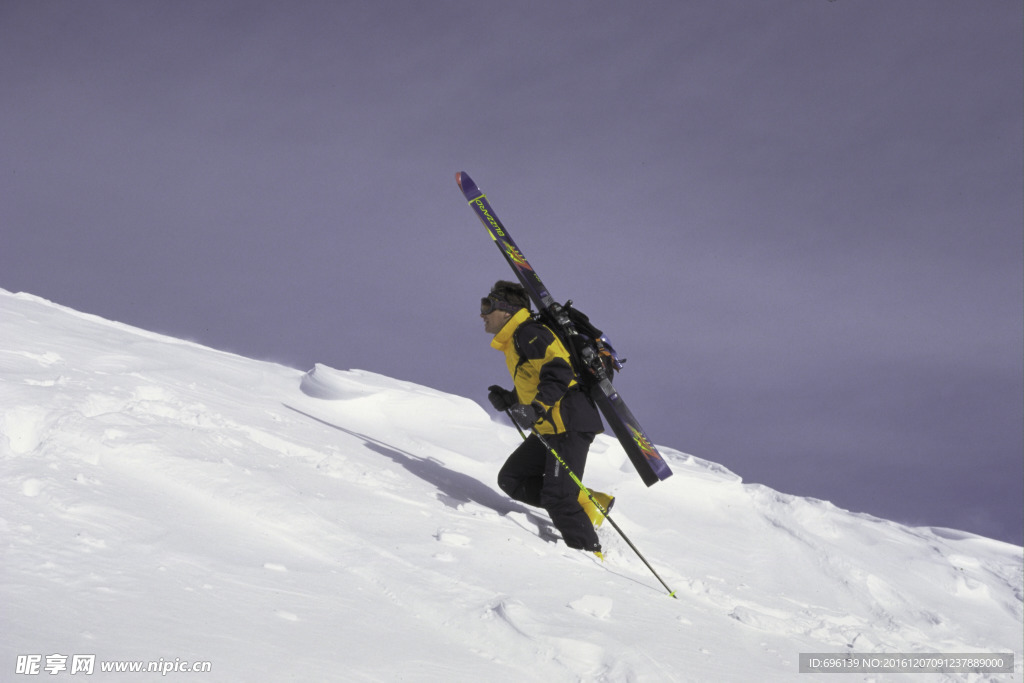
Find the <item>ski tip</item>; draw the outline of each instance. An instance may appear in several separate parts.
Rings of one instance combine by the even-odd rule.
[[[456,180],[460,189],[468,200],[472,200],[482,194],[475,183],[465,171],[456,172]]]

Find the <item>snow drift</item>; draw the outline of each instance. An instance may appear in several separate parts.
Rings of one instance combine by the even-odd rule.
[[[196,680],[661,681],[794,680],[800,652],[1014,652],[1021,672],[1023,548],[953,530],[909,527],[747,483],[714,463],[663,447],[676,476],[647,490],[613,438],[598,437],[585,480],[618,496],[614,516],[679,596],[673,601],[611,529],[601,529],[606,563],[559,544],[544,514],[507,499],[492,482],[500,464],[521,437],[470,400],[368,372],[317,366],[307,373],[222,352],[79,313],[31,296],[0,291],[0,527],[3,537],[1,679],[21,679],[16,668],[36,660],[47,679],[69,676],[72,655],[94,655],[96,680],[129,680],[122,674],[100,672],[101,662],[209,663],[209,673],[139,674],[131,680],[184,677]],[[845,675],[842,680],[937,680],[946,675]]]

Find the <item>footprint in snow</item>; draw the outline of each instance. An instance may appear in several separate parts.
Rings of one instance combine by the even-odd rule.
[[[602,620],[609,620],[613,605],[613,599],[601,596],[586,595],[568,604],[568,606],[574,610],[583,614]]]
[[[29,478],[22,483],[22,494],[28,497],[36,497],[42,492],[44,485],[42,481],[34,478]]]
[[[434,536],[438,541],[450,546],[459,547],[469,547],[471,544],[471,539],[464,535],[443,530],[439,530]]]

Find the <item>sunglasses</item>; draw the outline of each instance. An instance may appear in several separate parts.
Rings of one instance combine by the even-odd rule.
[[[514,306],[505,302],[496,299],[492,297],[483,297],[481,300],[480,315],[487,315],[496,310],[500,310],[510,312],[516,312],[520,307]]]

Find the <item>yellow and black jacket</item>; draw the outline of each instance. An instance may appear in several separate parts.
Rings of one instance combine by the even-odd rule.
[[[598,433],[604,430],[600,417],[591,399],[584,394],[577,383],[568,352],[555,334],[546,326],[532,319],[530,311],[524,308],[519,310],[490,342],[492,347],[503,352],[520,403],[528,405],[537,400],[549,413],[537,426],[537,430],[543,434],[555,434],[570,431]]]

